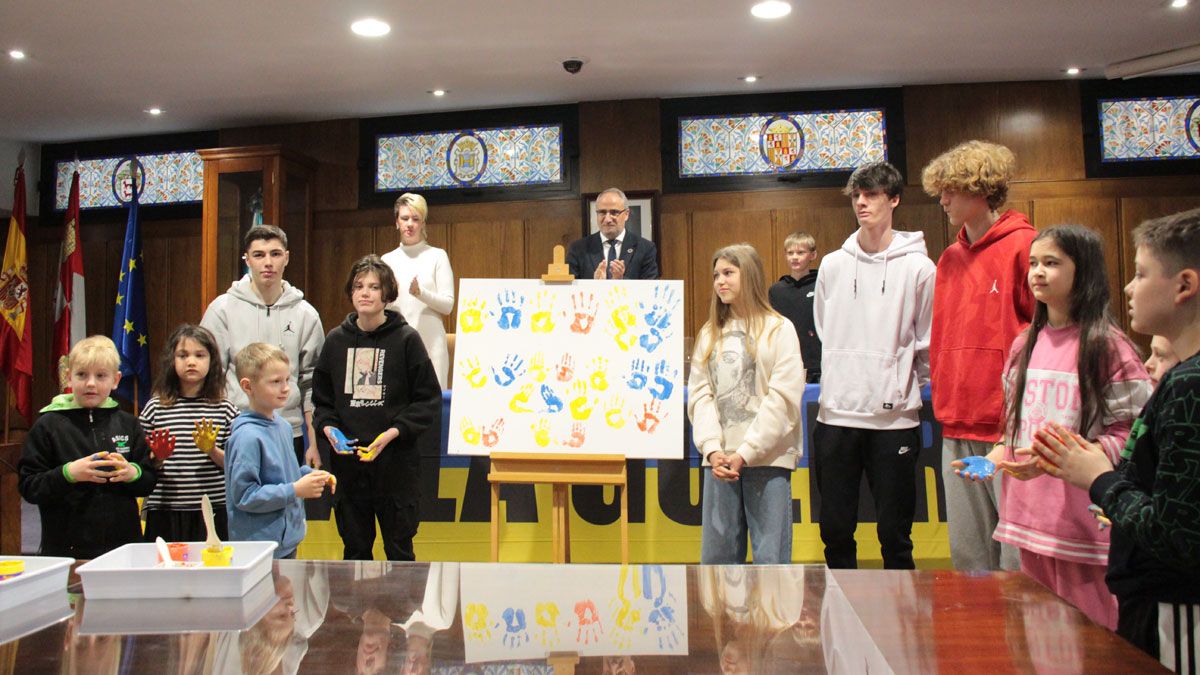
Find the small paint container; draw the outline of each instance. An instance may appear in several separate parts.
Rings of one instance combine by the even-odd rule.
[[[169,555],[172,561],[179,562],[185,562],[189,561],[189,544],[183,542],[167,543]],[[159,554],[158,559],[160,563],[163,562]]]
[[[25,560],[0,560],[0,581],[2,581],[16,577],[25,572]]]

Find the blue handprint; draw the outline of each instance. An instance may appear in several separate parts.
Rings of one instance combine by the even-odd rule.
[[[497,294],[497,302],[500,306],[499,310],[498,327],[503,330],[516,329],[520,327],[522,316],[521,308],[525,302],[525,297],[517,294],[514,290],[508,290]]]
[[[673,380],[678,376],[678,369],[670,367],[666,360],[660,360],[656,366],[654,372],[654,383],[648,390],[652,397],[659,400],[665,400],[669,399],[673,392],[674,386]]]
[[[672,314],[679,304],[679,299],[673,289],[665,286],[657,286],[654,292],[654,301],[648,309],[645,303],[639,303],[639,308],[644,311],[644,319],[647,326],[648,332],[639,337],[639,345],[648,352],[653,352],[668,337],[672,334],[670,323]]]
[[[959,473],[964,477],[980,480],[988,478],[994,475],[996,467],[992,461],[982,456],[968,456],[960,460],[966,465]]]
[[[504,610],[502,614],[505,626],[505,633],[503,637],[503,642],[505,646],[515,649],[531,641],[526,626],[525,614],[523,609],[514,609],[510,607]]]
[[[647,385],[650,372],[650,367],[648,363],[641,359],[634,359],[631,365],[631,370],[627,380],[630,389],[637,390],[644,389]]]
[[[356,453],[358,449],[356,445],[358,439],[349,439],[338,427],[327,427],[327,430],[333,438],[335,442],[330,445],[336,454],[340,454],[347,455]]]
[[[648,619],[650,626],[643,630],[643,634],[649,634],[651,626],[655,629],[659,649],[670,649],[675,647],[680,643],[679,628],[675,618],[674,609],[669,605],[665,605],[650,612]]]
[[[563,409],[564,405],[562,400],[548,384],[543,384],[540,390],[540,394],[547,407],[545,412],[554,413],[558,413]]]
[[[510,385],[513,381],[524,373],[525,364],[518,354],[513,353],[508,355],[503,364],[499,370],[494,366],[492,368],[493,378],[496,383],[502,387]]]
[[[649,625],[643,630],[643,634],[649,634],[652,627],[655,632],[660,649],[670,649],[678,645],[680,640],[680,629],[676,618],[674,606],[675,600],[673,594],[668,593],[664,569],[661,565],[645,565],[642,569],[642,594],[645,599],[652,599],[654,608],[648,616]]]

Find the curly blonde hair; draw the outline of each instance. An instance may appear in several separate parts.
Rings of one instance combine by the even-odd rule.
[[[943,191],[950,190],[984,197],[990,209],[995,210],[1006,202],[1010,182],[1013,178],[1016,170],[1016,158],[1010,149],[1002,145],[984,141],[971,140],[954,147],[932,160],[922,171],[922,183],[924,191],[931,196],[939,196]]]

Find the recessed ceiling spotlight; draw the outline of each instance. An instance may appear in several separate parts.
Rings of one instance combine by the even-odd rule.
[[[792,10],[791,4],[782,0],[766,0],[752,6],[751,13],[754,17],[767,20],[778,19],[787,16]]]
[[[390,25],[383,21],[373,18],[365,18],[356,21],[351,24],[351,29],[355,34],[365,37],[381,37],[387,35],[391,29]]]
[[[161,115],[164,111],[158,107],[150,107],[152,108],[145,109],[144,112],[150,115],[155,116]]]
[[[747,83],[753,83],[757,82],[760,78],[755,75],[748,75],[738,78]]]
[[[8,51],[8,54],[12,60],[21,60],[26,58],[26,53],[19,49],[13,49]]]
[[[1189,4],[1189,0],[1172,0],[1169,7],[1176,9],[1181,9],[1185,7]]]
[[[447,90],[439,89],[429,90],[428,93],[436,97],[440,97],[444,96],[448,93]]]
[[[1071,76],[1077,76],[1084,70],[1078,67],[1068,67],[1063,71],[1066,75]]]

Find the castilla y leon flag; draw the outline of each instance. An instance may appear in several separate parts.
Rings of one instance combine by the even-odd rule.
[[[51,367],[53,378],[65,389],[66,360],[71,347],[86,336],[86,316],[84,267],[79,229],[80,208],[79,203],[79,172],[75,171],[72,178],[68,207],[65,218],[64,233],[60,251],[60,267],[57,283]]]
[[[4,314],[0,326],[0,369],[5,375],[11,396],[10,400],[27,423],[32,423],[32,355],[31,322],[28,315],[29,297],[25,226],[26,191],[23,166],[17,166],[13,205],[3,262],[0,266],[0,313]]]

